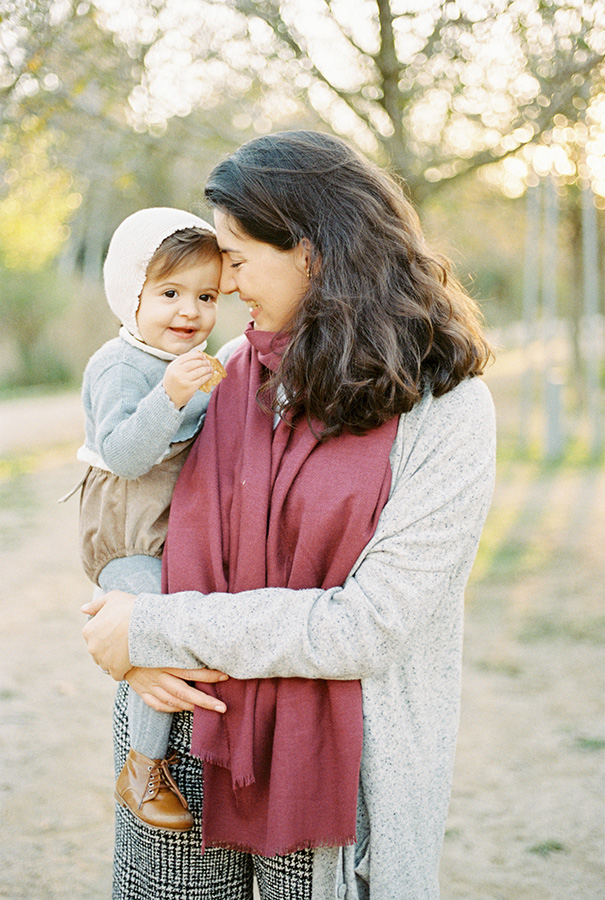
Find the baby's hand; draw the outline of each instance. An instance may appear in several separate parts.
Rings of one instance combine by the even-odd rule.
[[[167,366],[163,380],[163,385],[167,394],[177,408],[181,409],[194,395],[199,388],[212,376],[213,367],[201,349],[195,348],[177,357]]]

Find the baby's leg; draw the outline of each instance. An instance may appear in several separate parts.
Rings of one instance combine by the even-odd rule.
[[[169,737],[172,723],[172,714],[157,711],[148,706],[145,702],[134,690],[130,689],[128,701],[128,716],[131,747],[139,753],[152,759],[163,759],[167,757]]]
[[[172,714],[159,712],[150,708],[137,693],[130,688],[129,695],[128,716],[131,745],[137,752],[152,759],[162,759],[166,757],[170,730],[172,722]],[[104,567],[99,576],[99,584],[104,592],[116,589],[135,594],[161,592],[161,560],[150,556],[137,555],[113,560]]]
[[[151,593],[157,594],[161,592],[161,559],[144,555],[134,555],[129,557],[123,557],[112,560],[103,568],[99,576],[99,585],[106,592],[112,590],[121,590],[132,594]]]
[[[172,720],[172,714],[155,711],[148,706],[137,693],[129,688],[128,715],[131,747],[124,766],[116,782],[115,795],[119,805],[128,809],[141,821],[154,828],[172,831],[187,831],[193,826],[193,818],[184,799],[170,773],[166,760]],[[134,594],[149,593],[161,593],[161,563],[159,559],[141,555],[112,560],[102,571],[99,577],[99,585],[103,591],[118,589]]]

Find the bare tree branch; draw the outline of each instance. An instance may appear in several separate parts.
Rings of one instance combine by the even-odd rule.
[[[382,84],[382,97],[379,101],[389,116],[393,129],[393,143],[403,143],[403,133],[401,99],[399,85],[401,66],[396,53],[392,14],[389,0],[376,0],[379,15],[380,45],[374,60],[381,74]]]
[[[361,121],[374,132],[375,128],[370,115],[362,106],[360,102],[361,99],[357,93],[346,91],[335,86],[324,74],[311,59],[309,55],[297,38],[291,33],[283,19],[277,4],[264,1],[262,5],[251,0],[235,0],[235,8],[244,15],[254,15],[266,22],[280,41],[294,51],[297,58],[307,60],[310,64],[308,71],[319,81],[324,84],[350,108]]]
[[[573,82],[573,75],[594,75],[595,71],[605,63],[605,55],[592,54],[581,65],[567,65],[561,73],[560,81],[554,90],[552,82],[545,81],[544,88],[550,87],[551,91],[550,103],[547,107],[540,106],[537,102],[528,106],[512,125],[510,129],[511,134],[517,129],[530,123],[534,131],[533,141],[544,134],[552,125],[555,116],[559,114],[570,116],[573,100],[578,94],[577,88]],[[505,149],[500,146],[479,151],[467,160],[449,155],[431,161],[430,166],[437,169],[451,165],[454,160],[457,164],[457,171],[434,182],[428,182],[423,178],[412,178],[409,183],[410,190],[420,203],[427,196],[436,192],[446,185],[467,176],[481,167],[501,161],[515,154],[528,140]],[[537,112],[535,116],[528,115],[533,111]]]
[[[355,39],[350,29],[345,26],[342,22],[338,20],[334,14],[332,0],[323,0],[332,19],[339,29],[341,33],[355,50],[362,56],[370,60],[374,60],[374,55],[365,50]]]

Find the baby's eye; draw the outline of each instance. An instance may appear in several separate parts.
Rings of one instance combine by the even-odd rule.
[[[201,294],[199,297],[200,300],[205,303],[213,302],[216,298],[214,295],[206,294]]]
[[[164,292],[164,296],[168,298],[169,299],[173,299],[177,297],[177,291],[173,289],[169,289]]]

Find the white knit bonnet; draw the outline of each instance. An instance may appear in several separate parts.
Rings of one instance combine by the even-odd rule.
[[[110,308],[130,333],[141,341],[136,319],[141,292],[145,282],[148,265],[156,250],[167,237],[185,228],[198,227],[215,235],[215,230],[210,224],[189,212],[172,208],[157,207],[139,210],[126,218],[113,234],[103,268],[105,291]]]

